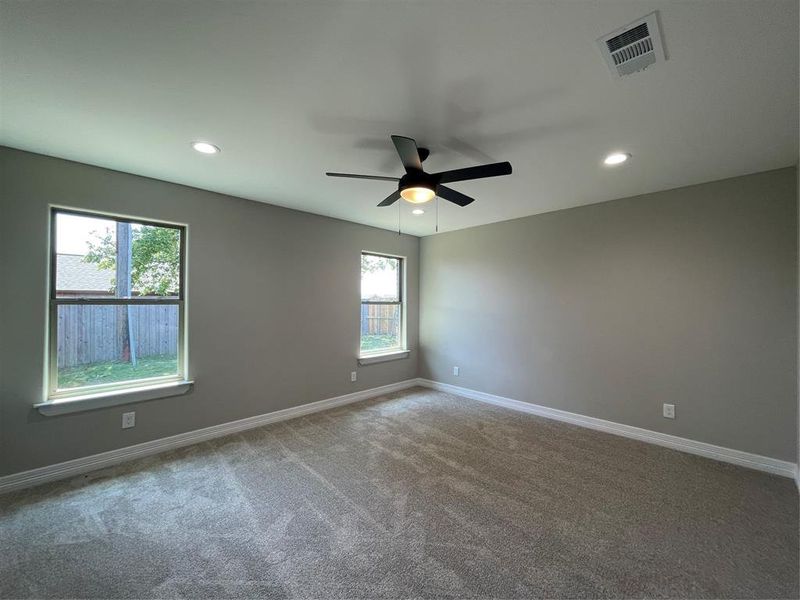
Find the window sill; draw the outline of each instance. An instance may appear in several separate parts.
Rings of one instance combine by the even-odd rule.
[[[410,352],[407,350],[401,350],[378,354],[368,354],[359,356],[358,360],[358,364],[362,366],[365,365],[373,364],[390,361],[404,359],[408,357]]]
[[[190,390],[194,382],[189,380],[181,380],[142,387],[125,389],[50,400],[33,405],[42,415],[51,416],[86,411],[113,406],[181,395]]]

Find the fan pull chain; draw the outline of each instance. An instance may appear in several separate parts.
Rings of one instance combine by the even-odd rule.
[[[438,233],[439,229],[439,198],[437,194],[436,199],[436,208],[435,206],[436,213],[436,217],[435,232]]]
[[[397,203],[398,207],[398,235],[401,235],[401,209],[402,201],[398,201]]]

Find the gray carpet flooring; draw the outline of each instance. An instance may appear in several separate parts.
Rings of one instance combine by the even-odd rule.
[[[261,428],[67,480],[0,496],[0,595],[4,598],[184,598],[541,598],[798,598],[798,500],[793,481],[432,391],[416,389]]]

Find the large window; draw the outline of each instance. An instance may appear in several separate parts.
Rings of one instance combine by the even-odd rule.
[[[51,219],[51,253],[49,352],[49,396],[53,398],[184,379],[184,284],[185,228],[178,226],[53,208]]]
[[[404,275],[403,271],[404,263],[403,258],[364,252],[361,256],[361,325],[360,348],[362,355],[385,353],[403,350],[405,345],[404,334]]]

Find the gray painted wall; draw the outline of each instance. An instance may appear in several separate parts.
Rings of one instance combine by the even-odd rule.
[[[415,377],[417,372],[418,238],[121,173],[0,147],[0,362],[0,475],[15,472]],[[49,203],[188,224],[188,291],[189,373],[197,381],[192,394],[136,404],[136,428],[122,431],[120,427],[121,413],[130,407],[118,407],[56,417],[42,417],[30,405],[41,400],[44,374],[48,248],[48,207]],[[408,256],[408,342],[412,351],[410,359],[361,367],[355,365],[359,341],[360,251],[365,249]],[[350,383],[350,371],[358,369],[358,383]]]
[[[71,162],[0,148],[0,475],[15,472],[421,375],[491,393],[788,460],[797,457],[797,174],[792,168],[505,222],[422,239],[417,238]],[[30,408],[42,395],[45,347],[48,207],[49,203],[189,224],[189,374],[198,381],[191,395],[137,404],[137,427],[121,431],[119,407],[46,419]],[[358,343],[358,255],[363,248],[408,256],[410,359],[358,368],[359,382],[350,384]],[[661,402],[675,402],[678,418],[671,422],[661,417]],[[302,331],[293,329],[296,315],[313,316]],[[419,308],[422,312],[419,370],[417,356]],[[461,366],[461,377],[452,377],[452,365]],[[225,322],[217,320],[220,313],[234,315]]]
[[[794,462],[797,455],[797,181],[794,167],[780,170],[514,220],[425,238],[421,242],[420,376],[468,388]],[[673,422],[660,416],[663,402],[676,404],[677,417]],[[460,377],[453,377],[452,366],[460,366]]]

